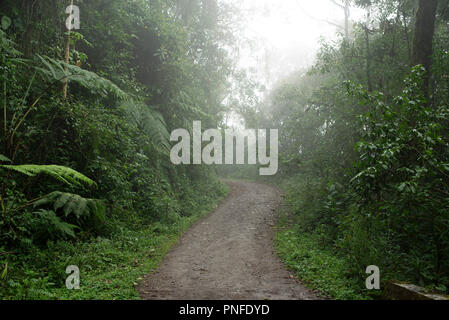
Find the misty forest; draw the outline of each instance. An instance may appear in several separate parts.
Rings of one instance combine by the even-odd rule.
[[[279,280],[268,269],[280,263],[301,282],[300,291],[321,299],[354,300],[380,299],[391,282],[419,285],[423,292],[449,296],[449,0],[260,0],[5,0],[0,2],[0,300],[114,299],[146,299],[159,289],[156,298],[179,297],[159,295],[164,287],[175,292],[174,281],[166,285],[163,277],[146,279],[157,269],[167,278],[184,280],[180,298],[200,298],[205,281],[218,292],[213,298],[298,298],[294,293],[285,297]],[[199,120],[202,129],[242,132],[246,129],[278,130],[278,167],[275,175],[259,175],[266,164],[175,164],[171,159],[172,131],[182,128],[191,133]],[[370,290],[366,284],[368,265],[380,269],[380,290]],[[79,288],[67,288],[68,266],[76,266],[80,272]],[[173,248],[181,237],[193,248],[181,255]],[[258,268],[258,280],[251,282],[250,269]],[[199,289],[191,294],[187,287],[197,284]],[[270,295],[270,289],[279,286],[278,293]],[[265,151],[274,156],[273,144]]]

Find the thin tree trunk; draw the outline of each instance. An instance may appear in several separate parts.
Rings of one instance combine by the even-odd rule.
[[[348,41],[349,41],[350,31],[349,32],[350,24],[350,20],[349,22],[350,16],[350,7],[349,0],[345,0],[344,6],[345,20],[345,36],[347,40]]]
[[[370,47],[369,30],[366,26],[365,28],[365,32],[366,52],[366,73],[367,79],[368,91],[370,91],[371,92],[373,88],[372,89],[371,70],[371,62]]]
[[[331,0],[333,4],[334,4],[343,10],[344,12],[345,17],[344,24],[345,39],[346,43],[349,43],[350,31],[350,15],[351,9],[350,4],[350,0],[345,0],[339,1],[335,0]],[[337,26],[337,27],[341,28],[341,26],[334,23],[332,23],[328,21],[325,22],[327,22]]]
[[[432,63],[433,41],[435,30],[436,11],[438,4],[438,0],[419,0],[419,6],[416,15],[415,30],[413,40],[412,56],[411,61],[413,66],[418,65],[423,65],[427,72],[425,79],[424,88],[425,92],[428,92],[430,73]]]
[[[371,12],[371,8],[370,5],[367,9],[367,18],[365,28],[365,34],[366,54],[366,71],[368,90],[372,91],[371,69],[371,65],[370,40],[369,35],[370,37],[370,31],[369,26],[370,28]]]
[[[72,26],[72,20],[70,19],[68,27],[69,27],[68,30],[69,28],[67,35],[65,49],[65,60],[64,58],[65,63],[69,63],[70,47],[70,37]],[[63,99],[66,100],[67,99],[68,85],[68,79],[65,79],[64,82],[62,90],[63,95]],[[73,4],[73,0],[70,0],[70,5],[72,8]],[[65,66],[64,70],[67,71],[67,69]]]
[[[407,49],[408,59],[409,63],[411,63],[411,46],[409,33],[408,28],[406,15],[405,11],[402,11],[403,22],[404,24],[404,29],[405,37],[407,45]]]

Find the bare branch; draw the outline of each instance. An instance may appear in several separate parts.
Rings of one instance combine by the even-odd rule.
[[[330,0],[332,3],[341,8],[345,10],[346,8],[346,6],[337,2],[335,1],[337,0]]]
[[[301,5],[299,1],[300,0],[296,0],[296,2],[299,7],[303,12],[306,15],[310,18],[316,21],[323,22],[327,23],[341,29],[344,29],[343,26],[342,26],[335,22],[330,21],[326,19],[321,19],[314,17],[307,12]]]

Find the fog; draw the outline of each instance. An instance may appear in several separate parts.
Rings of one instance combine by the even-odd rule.
[[[329,0],[284,0],[280,1],[266,0],[246,0],[238,2],[231,0],[225,0],[234,3],[244,11],[244,25],[243,36],[252,41],[243,42],[240,51],[240,59],[239,64],[241,68],[250,68],[254,70],[254,76],[268,88],[272,86],[279,80],[293,71],[311,66],[322,41],[335,39],[343,31],[344,21],[344,11]],[[351,21],[363,20],[365,12],[357,8],[351,8]]]

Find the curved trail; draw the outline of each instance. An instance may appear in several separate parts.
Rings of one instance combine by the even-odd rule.
[[[145,277],[138,289],[141,298],[149,300],[232,300],[301,300],[316,299],[318,298],[305,288],[286,270],[274,251],[273,246],[274,229],[276,218],[276,210],[281,202],[279,192],[274,188],[260,183],[240,182],[229,182],[232,190],[228,198],[210,215],[196,224],[183,235],[180,241],[166,256],[158,271]]]

